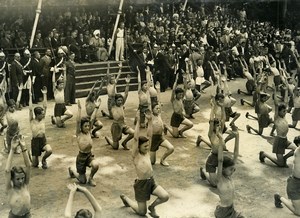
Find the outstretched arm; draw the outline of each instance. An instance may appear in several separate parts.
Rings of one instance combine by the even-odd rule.
[[[137,114],[137,118],[136,116],[137,121],[135,127],[134,137],[134,141],[132,149],[132,157],[134,158],[138,155],[139,151],[138,145],[139,135],[140,118],[140,112],[138,109]]]
[[[91,129],[92,129],[94,122],[96,119],[97,112],[101,104],[101,100],[100,95],[97,99],[96,105],[93,112],[91,116],[90,125]]]
[[[218,161],[217,176],[217,180],[219,183],[222,179],[223,163],[223,147],[224,147],[223,145],[225,144],[223,139],[222,134],[219,129],[218,127],[217,132],[217,136],[220,140],[220,143],[218,149]]]
[[[94,210],[94,218],[100,218],[101,213],[102,209],[100,205],[96,199],[90,191],[85,187],[83,187],[79,185],[77,185],[77,191],[79,191],[83,193],[84,193],[84,194],[87,198],[91,204]]]
[[[99,82],[99,80],[97,80],[93,85],[90,91],[89,92],[87,98],[86,96],[86,100],[90,99],[91,95],[93,92],[96,86]]]
[[[175,97],[175,90],[177,86],[177,83],[179,74],[177,72],[176,76],[173,86],[171,97],[170,101],[173,102]]]
[[[76,136],[78,136],[81,131],[80,124],[81,126],[81,104],[79,99],[77,103],[78,109],[77,118],[76,123],[77,121],[76,130]]]
[[[24,161],[26,168],[26,177],[25,184],[27,184],[28,186],[30,179],[30,171],[31,173],[30,169],[31,165],[30,161],[29,156],[25,142],[25,140],[24,136],[17,136],[19,137],[18,141],[19,139],[19,144],[21,148],[24,160]]]
[[[41,91],[43,95],[43,107],[46,115],[47,105],[47,88],[45,85]]]
[[[126,101],[128,96],[129,88],[130,79],[130,75],[127,75],[126,79],[125,77],[126,85],[126,86],[124,94],[124,105]]]

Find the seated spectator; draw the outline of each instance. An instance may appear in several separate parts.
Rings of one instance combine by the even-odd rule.
[[[39,31],[37,31],[37,33],[34,39],[32,47],[35,48],[44,48],[44,44],[42,39],[41,38],[41,32]]]
[[[93,33],[93,37],[90,39],[89,44],[90,49],[92,54],[94,54],[96,57],[97,61],[106,61],[108,58],[108,53],[105,47],[104,48],[105,42],[103,38],[100,38],[100,30],[95,30]]]

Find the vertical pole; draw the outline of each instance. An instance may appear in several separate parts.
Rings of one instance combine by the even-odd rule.
[[[188,0],[185,0],[185,2],[182,9],[184,10],[182,11],[185,11],[187,4]]]
[[[41,13],[41,10],[42,0],[39,0],[38,2],[37,11],[36,9],[36,14],[32,30],[30,41],[30,48],[32,48],[34,38],[38,22],[40,13]]]
[[[110,56],[114,40],[117,28],[119,22],[120,16],[122,12],[122,9],[124,0],[120,0],[120,3],[117,16],[116,21],[114,27],[112,38],[112,41],[111,41],[108,53],[108,56]]]

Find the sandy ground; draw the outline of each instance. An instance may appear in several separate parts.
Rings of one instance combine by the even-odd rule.
[[[158,163],[153,166],[156,181],[170,193],[170,200],[166,203],[157,207],[157,211],[160,216],[166,218],[211,218],[219,199],[215,189],[210,187],[207,183],[199,178],[199,167],[204,166],[206,158],[210,151],[203,143],[200,147],[195,147],[196,136],[200,134],[207,138],[208,120],[210,109],[208,102],[211,89],[199,99],[201,112],[195,115],[194,128],[186,132],[187,139],[174,139],[167,134],[166,138],[175,146],[175,153],[167,159],[171,167],[163,167]],[[280,209],[274,208],[273,197],[274,193],[278,192],[285,197],[286,179],[291,174],[293,157],[288,160],[289,168],[277,168],[267,161],[262,165],[257,158],[260,150],[271,152],[273,139],[269,135],[271,128],[266,129],[263,137],[246,133],[245,125],[249,124],[257,128],[257,121],[245,119],[245,113],[249,111],[254,113],[252,108],[245,106],[240,106],[239,101],[241,97],[248,99],[251,98],[236,94],[238,88],[244,89],[244,80],[239,79],[229,83],[233,96],[238,100],[234,108],[241,112],[241,117],[236,123],[240,129],[240,157],[237,165],[237,169],[233,176],[236,188],[235,208],[242,212],[245,217],[259,218],[274,217],[272,218],[295,217],[287,208]],[[78,152],[77,145],[73,143],[75,131],[75,117],[66,123],[66,129],[58,129],[51,124],[50,117],[53,111],[54,102],[50,101],[48,105],[46,120],[47,140],[52,147],[54,153],[49,159],[49,169],[33,168],[30,184],[32,211],[32,218],[59,218],[63,216],[69,192],[66,184],[76,182],[68,177],[68,166],[75,167],[75,158]],[[95,196],[103,208],[103,217],[107,218],[120,217],[137,217],[130,208],[124,208],[119,196],[122,192],[132,198],[134,197],[133,182],[136,176],[130,153],[122,148],[115,152],[105,141],[103,136],[110,136],[110,120],[101,117],[104,127],[100,132],[100,139],[94,139],[94,154],[101,167],[95,177],[97,187],[86,186]],[[7,155],[0,152],[0,218],[7,217],[9,207],[6,200],[4,171]],[[137,106],[137,92],[130,92],[126,107],[127,124],[133,127],[133,119]],[[24,107],[23,111],[18,111],[22,132],[26,137],[26,142],[29,147],[31,135],[28,123],[28,109]],[[163,106],[162,118],[169,125],[172,110],[169,100],[172,90],[168,90],[161,95]],[[92,208],[81,193],[76,193],[73,211],[74,215],[79,208]],[[299,134],[298,130],[290,129],[289,134],[290,141]],[[14,159],[14,165],[22,163],[22,156],[16,155]],[[103,95],[101,109],[106,109],[106,103],[107,97]],[[226,147],[232,152],[234,141],[230,141]],[[71,105],[70,109],[75,115],[77,111],[77,105]],[[158,161],[163,152],[163,148],[158,151]],[[291,122],[291,115],[287,113],[287,120]],[[1,142],[4,136],[0,136]]]

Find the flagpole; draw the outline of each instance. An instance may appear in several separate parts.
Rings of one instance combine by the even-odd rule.
[[[41,10],[42,0],[39,0],[36,12],[36,14],[34,22],[31,36],[30,41],[30,48],[32,48],[33,44],[33,42],[37,26],[39,18],[39,16],[41,12]]]
[[[116,21],[114,27],[112,38],[109,48],[108,55],[110,56],[114,40],[117,28],[119,22],[120,16],[122,13],[122,9],[124,0],[120,0],[120,3],[117,16]]]

